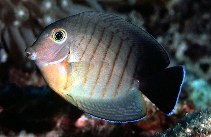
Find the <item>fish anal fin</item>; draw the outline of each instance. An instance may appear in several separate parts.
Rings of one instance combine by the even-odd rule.
[[[132,122],[137,121],[145,117],[146,113],[146,105],[142,95],[140,91],[136,89],[131,90],[128,95],[121,96],[111,99],[93,99],[91,100],[87,98],[80,98],[76,97],[76,99],[78,103],[78,107],[90,115],[96,118],[106,120],[110,122],[121,123]]]

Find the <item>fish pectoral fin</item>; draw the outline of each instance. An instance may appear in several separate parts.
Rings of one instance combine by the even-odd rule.
[[[67,101],[71,103],[75,106],[77,106],[77,103],[76,102],[71,95],[67,94],[64,95],[66,96],[64,96]]]
[[[150,77],[140,81],[140,86],[139,88],[143,94],[145,94],[160,110],[169,115],[171,115],[173,112],[176,106],[181,90],[182,85],[185,77],[185,69],[181,66],[177,66],[169,68],[168,68]]]

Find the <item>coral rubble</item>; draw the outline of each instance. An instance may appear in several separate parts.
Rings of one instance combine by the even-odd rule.
[[[200,112],[191,113],[186,115],[175,127],[167,131],[158,137],[193,137],[206,137],[211,136],[211,107]]]

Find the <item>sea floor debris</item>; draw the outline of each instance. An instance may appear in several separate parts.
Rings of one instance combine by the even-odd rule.
[[[211,107],[200,112],[191,113],[186,115],[174,128],[170,129],[158,137],[174,137],[172,136],[181,137],[193,137],[191,136],[198,137],[207,137],[211,136]]]

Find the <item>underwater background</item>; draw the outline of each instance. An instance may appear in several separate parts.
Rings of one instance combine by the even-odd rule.
[[[0,137],[11,136],[24,136],[33,137],[37,136],[60,137],[108,137],[145,137],[160,136],[167,137],[171,136],[188,137],[211,137],[211,0],[0,0]],[[158,41],[167,51],[171,59],[170,66],[179,65],[184,65],[186,69],[186,77],[175,113],[169,117],[160,112],[152,103],[148,103],[148,117],[138,122],[123,124],[116,124],[90,118],[81,111],[67,102],[49,88],[43,79],[39,71],[33,63],[26,59],[25,54],[26,47],[31,46],[45,26],[59,19],[79,13],[84,11],[98,11],[107,12],[118,15],[132,23],[144,29],[154,36]]]

